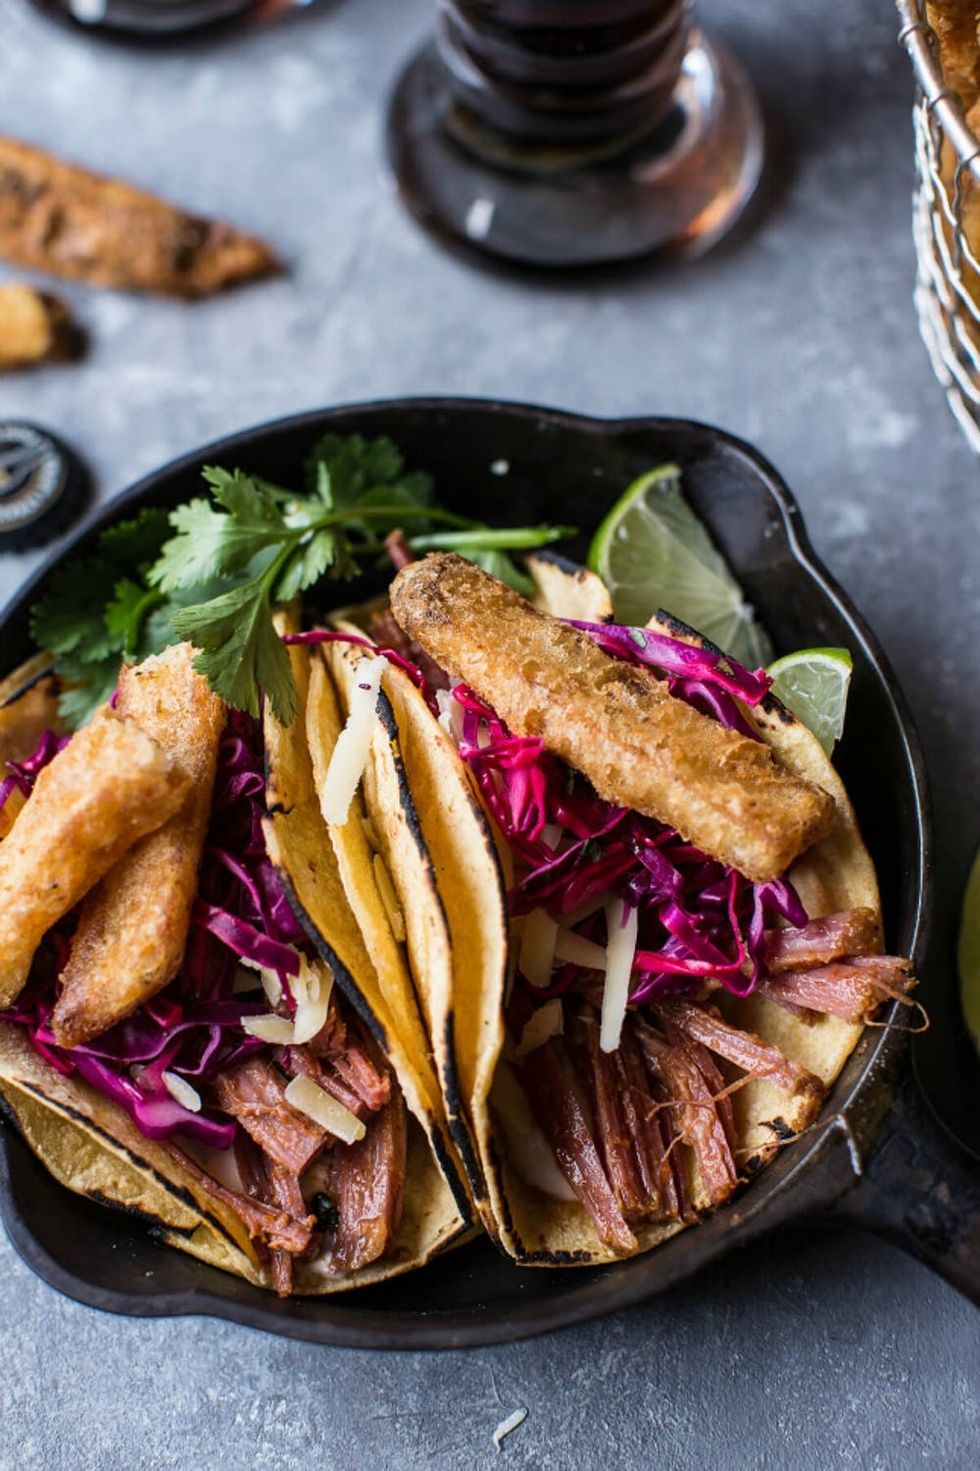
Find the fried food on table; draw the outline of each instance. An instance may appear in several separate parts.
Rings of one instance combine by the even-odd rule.
[[[209,689],[206,679],[192,669],[193,649],[187,644],[176,645],[138,666],[125,666],[120,677],[117,713],[130,717],[158,743],[190,786],[181,810],[127,852],[84,901],[62,979],[63,987],[52,1017],[52,1028],[61,1046],[73,1046],[97,1036],[156,994],[176,976],[183,958],[211,803],[219,743],[225,720],[225,704]]]
[[[945,81],[960,95],[965,107],[969,107],[980,90],[980,42],[978,38],[978,22],[980,18],[980,9],[973,0],[926,0],[926,17],[938,39],[940,64]]]
[[[273,253],[262,241],[227,224],[188,213],[127,183],[100,176],[14,139],[0,136],[0,257],[19,266],[103,286],[193,298],[275,272],[279,266]]]
[[[639,811],[672,827],[701,850],[761,883],[775,878],[826,832],[834,816],[834,800],[820,787],[781,768],[766,745],[728,729],[668,693],[666,684],[647,671],[608,656],[583,632],[533,608],[523,597],[454,553],[437,553],[402,568],[392,585],[391,604],[396,621],[438,664],[488,702],[514,735],[543,738],[545,746],[586,776],[604,800]]]
[[[25,984],[36,948],[44,934],[82,898],[136,841],[168,820],[184,804],[190,780],[167,753],[134,721],[105,710],[80,731],[38,776],[32,793],[0,847],[0,1008],[9,1006]]]
[[[0,286],[0,372],[71,357],[75,341],[67,309],[61,302],[24,284],[14,283]]]

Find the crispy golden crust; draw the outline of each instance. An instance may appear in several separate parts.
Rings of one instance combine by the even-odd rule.
[[[521,596],[455,554],[434,554],[401,570],[391,588],[392,609],[400,625],[442,666],[486,699],[515,734],[541,737],[549,748],[587,776],[601,797],[672,825],[689,841],[757,882],[774,879],[826,831],[835,811],[832,799],[815,783],[800,780],[777,764],[766,746],[726,729],[667,693],[665,685],[646,671],[607,656],[585,634],[533,609]]]
[[[77,338],[73,332],[67,309],[57,299],[18,283],[0,287],[0,371],[64,359],[71,356]]]
[[[8,1006],[19,993],[27,977],[34,953],[44,933],[85,895],[136,841],[174,815],[188,793],[189,780],[161,747],[134,722],[103,711],[39,775],[32,795],[0,847],[0,1007]]]
[[[276,258],[263,242],[230,226],[184,212],[146,192],[67,163],[11,138],[0,137],[0,257],[18,265],[93,284],[187,297],[204,295],[278,270]]]
[[[212,797],[218,747],[225,720],[225,706],[192,667],[193,649],[184,643],[135,667],[125,667],[120,678],[117,711],[131,718],[160,745],[190,784],[189,794],[177,815],[136,844],[85,898],[62,981],[63,988],[52,1017],[52,1028],[61,1045],[74,1046],[100,1034],[149,999],[174,978],[183,958]]]
[[[927,18],[938,39],[940,64],[945,82],[958,92],[965,105],[970,106],[977,96],[980,53],[978,46],[978,20],[980,9],[974,0],[927,0],[926,7]]]

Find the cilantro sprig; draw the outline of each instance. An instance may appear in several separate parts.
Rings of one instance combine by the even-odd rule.
[[[123,659],[138,660],[184,638],[200,649],[195,664],[225,701],[256,716],[263,690],[278,719],[288,724],[296,710],[296,692],[287,654],[273,624],[274,610],[324,579],[345,580],[360,573],[365,558],[384,555],[386,535],[401,528],[415,551],[453,548],[524,592],[532,585],[510,553],[542,546],[571,533],[571,528],[543,525],[520,528],[495,528],[437,506],[430,476],[405,470],[403,456],[391,440],[329,434],[319,441],[307,462],[304,490],[298,493],[242,471],[208,467],[202,472],[209,494],[185,502],[169,514],[151,509],[104,532],[94,558],[68,564],[53,577],[31,617],[35,641],[56,654],[65,685],[61,711],[72,726],[80,724],[111,694]]]

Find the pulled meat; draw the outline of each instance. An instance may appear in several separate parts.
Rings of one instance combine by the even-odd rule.
[[[776,1047],[753,1034],[728,1024],[714,1008],[697,1006],[678,998],[660,1002],[657,1012],[665,1022],[670,1022],[686,1035],[755,1078],[765,1078],[778,1088],[794,1096],[810,1094],[818,1096],[823,1093],[823,1085],[816,1076],[789,1059]]]
[[[823,965],[847,956],[875,954],[880,948],[880,935],[877,917],[873,909],[860,907],[809,921],[805,926],[798,928],[782,928],[766,931],[765,966],[769,975]]]
[[[734,1111],[731,1095],[726,1091],[726,1083],[711,1053],[704,1045],[675,1027],[673,1023],[664,1021],[664,1030],[667,1040],[674,1044],[683,1045],[700,1072],[711,1092],[729,1145],[734,1153],[737,1144]]]
[[[291,1078],[300,1075],[309,1077],[357,1117],[363,1120],[370,1112],[362,1097],[351,1088],[333,1069],[326,1065],[305,1045],[292,1045],[283,1049],[278,1063]]]
[[[329,1137],[323,1129],[305,1114],[294,1108],[285,1098],[285,1085],[280,1074],[268,1062],[253,1056],[215,1080],[215,1095],[221,1109],[239,1122],[269,1158],[283,1169],[298,1176],[322,1150]]]
[[[391,1079],[378,1057],[375,1045],[355,1022],[343,1020],[336,1008],[332,1008],[326,1025],[310,1044],[310,1051],[322,1066],[321,1084],[359,1117],[378,1111],[391,1097]],[[352,1104],[338,1090],[342,1087],[358,1101]]]
[[[908,962],[896,956],[857,956],[808,969],[790,970],[763,979],[758,986],[759,993],[785,1008],[829,1014],[855,1024],[867,1021],[882,1002],[890,998],[901,999],[916,984]]]
[[[606,1053],[599,1047],[599,1025],[595,1014],[590,1007],[573,1024],[572,1032],[577,1042],[574,1055],[577,1075],[591,1101],[596,1128],[596,1139],[608,1180],[623,1216],[627,1221],[641,1217],[657,1205],[660,1196],[655,1183],[641,1179],[637,1147],[638,1119],[634,1101],[629,1098],[629,1087],[619,1053]]]
[[[690,1052],[683,1043],[671,1043],[645,1022],[637,1022],[637,1035],[648,1065],[664,1091],[675,1132],[693,1151],[704,1188],[712,1206],[718,1206],[728,1199],[738,1184],[738,1173],[718,1107],[710,1087]]]
[[[295,1262],[316,1255],[322,1240],[303,1195],[319,1188],[304,1172],[323,1156],[316,1169],[338,1208],[338,1225],[327,1234],[326,1258],[332,1270],[354,1271],[387,1251],[399,1221],[405,1182],[407,1123],[404,1101],[369,1037],[334,1008],[314,1043],[283,1048],[277,1066],[253,1056],[216,1080],[214,1088],[217,1105],[242,1125],[235,1142],[235,1157],[244,1193],[225,1190],[206,1177],[212,1193],[236,1210],[268,1265],[273,1286],[281,1297],[292,1291]],[[368,1124],[364,1139],[348,1147],[287,1101],[281,1068],[290,1076],[306,1075]]]
[[[561,1171],[593,1221],[600,1239],[614,1252],[624,1255],[635,1251],[637,1242],[625,1219],[605,1172],[583,1104],[576,1091],[567,1054],[560,1041],[553,1038],[527,1056],[521,1070],[521,1080],[536,1119],[550,1146]]]
[[[316,1222],[313,1216],[304,1214],[299,1220],[283,1209],[277,1209],[245,1194],[220,1184],[194,1160],[176,1145],[164,1143],[164,1147],[210,1196],[231,1209],[244,1224],[252,1240],[273,1252],[283,1252],[293,1255],[302,1254],[309,1247]]]
[[[298,1176],[270,1162],[267,1172],[270,1203],[277,1205],[295,1219],[301,1219],[308,1214]],[[288,1297],[292,1290],[293,1268],[295,1254],[282,1250],[272,1251],[270,1264],[273,1285],[279,1297]],[[303,1256],[310,1254],[309,1247]],[[311,1237],[311,1245],[316,1238]]]
[[[662,1219],[676,1219],[681,1213],[681,1193],[683,1188],[677,1179],[681,1164],[669,1155],[664,1123],[641,1050],[630,1027],[624,1027],[620,1048],[614,1055],[622,1089],[623,1108],[631,1129],[639,1172],[644,1193],[652,1208],[647,1213]]]
[[[390,1246],[400,1220],[406,1172],[407,1126],[405,1107],[400,1093],[396,1092],[370,1122],[363,1140],[349,1147],[338,1146],[331,1153],[329,1163],[330,1192],[338,1212],[338,1226],[328,1236],[328,1253],[331,1266],[339,1270],[354,1271],[381,1257]]]

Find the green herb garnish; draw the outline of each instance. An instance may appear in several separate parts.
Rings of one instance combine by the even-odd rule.
[[[152,510],[104,532],[95,555],[58,571],[31,615],[36,642],[58,655],[58,668],[68,686],[60,702],[67,722],[79,726],[112,693],[122,660],[140,660],[176,641],[189,640],[201,651],[194,664],[226,702],[257,716],[263,690],[277,718],[288,724],[296,710],[296,692],[286,651],[273,626],[273,611],[325,577],[338,580],[357,576],[363,558],[383,556],[385,536],[402,528],[415,551],[453,548],[521,591],[531,591],[531,583],[510,553],[542,546],[571,533],[571,528],[544,526],[499,529],[436,506],[430,476],[405,472],[403,457],[391,440],[329,434],[317,444],[307,464],[305,491],[297,493],[237,470],[206,468],[202,474],[211,495],[186,502],[169,514]]]

